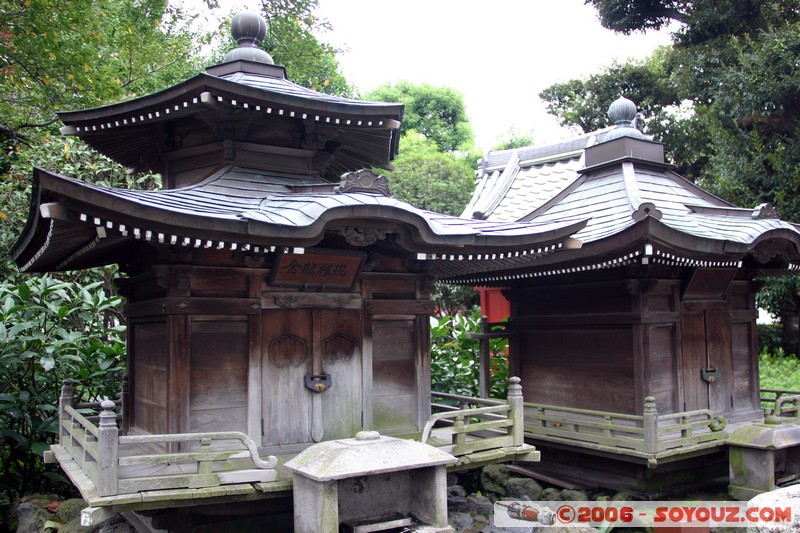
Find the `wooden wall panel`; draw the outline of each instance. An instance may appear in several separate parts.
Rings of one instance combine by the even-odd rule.
[[[523,290],[515,292],[514,296],[518,303],[520,316],[537,315],[582,314],[595,313],[624,313],[633,311],[634,297],[627,286],[622,282],[612,284],[577,284],[566,286],[543,287],[530,291]]]
[[[636,413],[634,379],[633,341],[631,328],[571,328],[564,327],[548,329],[525,329],[519,333],[522,381],[526,401],[563,406],[628,413]]]
[[[136,351],[135,358],[135,366],[132,370],[135,389],[130,392],[134,403],[134,419],[132,423],[135,428],[143,432],[156,434],[167,433],[167,342],[167,328],[165,322],[130,324],[131,334]]]
[[[678,311],[677,281],[659,280],[658,284],[643,295],[645,303],[643,312],[670,312],[674,313]]]
[[[372,428],[380,432],[403,431],[413,431],[418,429],[418,411],[416,355],[417,345],[415,319],[406,320],[373,320],[373,339]]]
[[[222,270],[218,273],[193,273],[191,279],[191,295],[195,297],[247,297],[249,293],[248,288],[248,278],[244,275],[236,273],[230,273]]]
[[[728,290],[728,301],[732,310],[755,310],[756,306],[755,305],[754,295],[751,289],[751,283],[747,281],[733,281]]]
[[[249,356],[248,341],[248,329],[246,319],[205,321],[194,318],[191,323],[190,392],[190,407],[189,430],[193,432],[212,431],[238,431],[247,432],[247,393]]]
[[[675,325],[649,326],[646,331],[645,353],[650,355],[647,358],[644,391],[644,396],[655,396],[658,412],[662,414],[678,412],[678,394],[679,390],[678,379]]]
[[[755,326],[750,323],[733,323],[731,328],[732,363],[733,367],[733,405],[734,411],[752,411],[759,410],[759,385],[757,369],[757,359],[755,347],[754,332]]]

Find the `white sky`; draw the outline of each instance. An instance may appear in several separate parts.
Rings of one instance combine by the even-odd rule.
[[[569,136],[569,132],[557,126],[556,119],[548,115],[538,93],[551,84],[588,76],[617,60],[647,57],[657,46],[669,43],[669,32],[622,36],[602,28],[592,7],[581,0],[319,0],[319,15],[329,20],[334,30],[321,36],[321,40],[345,49],[339,59],[341,70],[349,82],[364,93],[382,84],[404,80],[454,88],[462,93],[478,146],[483,151],[489,149],[511,128],[522,134],[531,134],[536,142],[554,141]],[[260,0],[222,0],[225,10],[234,7],[257,11],[261,5]]]

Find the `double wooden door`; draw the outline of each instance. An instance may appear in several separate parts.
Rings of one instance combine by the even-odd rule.
[[[712,310],[684,311],[681,320],[682,340],[682,363],[684,410],[711,409],[716,414],[729,413],[733,407],[733,400],[732,396],[734,377],[733,373],[731,328],[726,309],[713,309]]]
[[[748,310],[740,311],[718,308],[714,309],[683,311],[681,320],[682,340],[681,345],[682,359],[681,364],[684,410],[709,409],[718,415],[734,415],[741,417],[759,413],[758,377],[753,312]]]
[[[272,310],[262,315],[262,341],[261,382],[263,437],[263,446],[281,446],[353,437],[362,427],[362,372],[361,311],[353,309],[286,309]]]

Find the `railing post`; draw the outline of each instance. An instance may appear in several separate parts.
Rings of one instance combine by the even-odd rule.
[[[509,417],[513,423],[511,428],[512,442],[514,446],[520,446],[524,444],[524,416],[523,395],[520,377],[509,377],[509,383],[507,397],[507,401],[510,408],[509,413]]]
[[[63,438],[68,435],[63,423],[67,419],[66,406],[73,406],[74,400],[74,393],[73,380],[68,378],[63,380],[61,392],[59,400],[59,429],[58,433],[59,437],[59,443],[63,445],[67,444]]]
[[[462,445],[466,443],[466,433],[464,430],[465,425],[463,413],[456,416],[454,424],[455,435],[454,442],[457,446]]]
[[[649,396],[645,398],[643,416],[643,426],[645,450],[648,453],[656,453],[658,450],[658,416],[655,397]]]
[[[117,418],[114,401],[104,400],[101,404],[102,410],[99,416],[99,429],[98,447],[99,451],[98,466],[99,473],[97,483],[97,488],[100,496],[109,496],[118,494],[118,471],[119,467],[118,456],[119,430],[117,424]]]

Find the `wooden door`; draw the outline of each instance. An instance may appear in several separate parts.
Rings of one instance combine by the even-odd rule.
[[[261,381],[262,397],[262,429],[264,446],[284,445],[311,442],[312,407],[310,394],[305,393],[304,376],[311,371],[312,359],[312,310],[301,309],[299,310],[271,310],[262,316],[262,377]]]
[[[682,375],[684,410],[711,409],[716,414],[730,413],[732,406],[733,378],[731,330],[726,309],[710,309],[693,311],[684,310],[681,321]],[[710,382],[703,379],[702,369],[716,370],[718,374],[715,380]]]
[[[362,428],[362,375],[360,319],[360,311],[339,309],[287,309],[266,311],[263,316],[262,369],[262,392],[263,446],[281,446],[352,437]],[[330,375],[330,386],[318,393],[306,387],[306,375],[319,376],[325,374]]]

